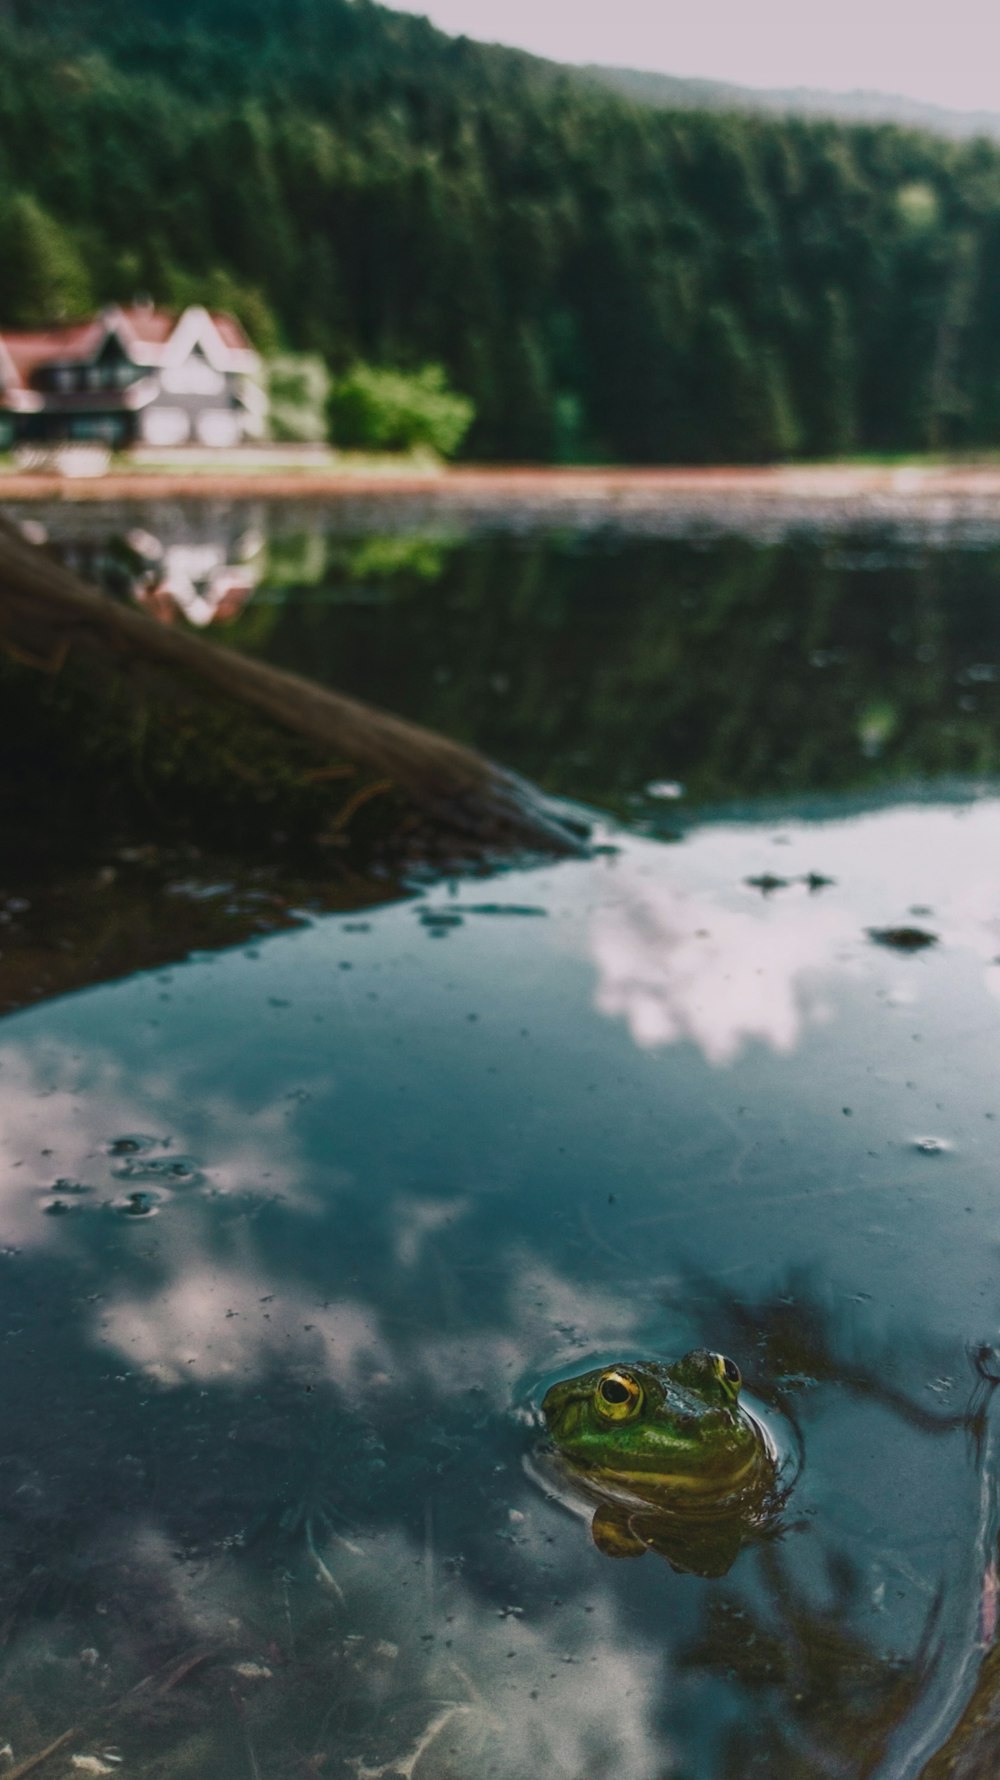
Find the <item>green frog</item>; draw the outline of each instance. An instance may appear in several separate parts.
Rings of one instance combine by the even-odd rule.
[[[557,1471],[575,1490],[596,1503],[591,1532],[596,1546],[611,1557],[639,1556],[651,1548],[667,1558],[675,1569],[720,1576],[729,1568],[741,1546],[773,1519],[780,1498],[778,1452],[771,1434],[740,1401],[742,1376],[734,1361],[718,1353],[700,1348],[671,1363],[647,1361],[609,1365],[553,1385],[542,1400],[542,1411],[555,1448]]]

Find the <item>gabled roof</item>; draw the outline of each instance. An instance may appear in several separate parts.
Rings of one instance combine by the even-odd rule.
[[[30,331],[9,331],[0,338],[0,375],[16,386],[26,387],[34,371],[47,363],[68,360],[80,362],[94,357],[106,337],[106,331],[99,318],[42,330]]]
[[[225,346],[230,350],[241,351],[254,350],[238,319],[229,313],[212,311],[210,315],[216,329]]]
[[[251,373],[259,369],[260,362],[237,318],[223,312],[211,312],[198,305],[191,305],[176,317],[151,308],[134,308],[104,312],[109,317],[114,315],[119,336],[134,362],[160,366],[182,362],[197,345],[212,365],[220,371]]]
[[[157,309],[150,305],[135,305],[128,308],[119,308],[114,311],[120,323],[119,332],[126,333],[136,340],[149,345],[164,345],[177,326],[178,317],[175,313]]]
[[[144,304],[122,308],[113,304],[94,317],[37,330],[10,330],[0,334],[0,401],[5,397],[9,405],[23,405],[15,400],[20,393],[32,405],[31,381],[36,372],[46,365],[60,363],[85,364],[96,359],[110,337],[116,335],[127,357],[138,366],[159,368],[185,360],[197,345],[217,370],[247,374],[259,370],[259,360],[239,322],[233,316],[191,305],[179,315]]]

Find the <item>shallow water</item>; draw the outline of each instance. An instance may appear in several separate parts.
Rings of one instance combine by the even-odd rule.
[[[762,572],[754,545],[675,545],[668,560],[624,541],[535,547],[537,561],[576,563],[591,593],[519,595],[481,645],[488,669],[522,616],[542,707],[562,658],[567,716],[552,781],[584,801],[607,784],[632,707],[642,736],[606,801],[623,813],[592,858],[457,884],[51,1002],[0,1023],[4,1444],[0,1462],[0,1734],[20,1761],[73,1727],[60,1758],[86,1754],[124,1774],[583,1777],[916,1776],[964,1703],[994,1629],[996,1528],[993,1378],[1000,1317],[995,1186],[1000,1097],[1000,797],[992,792],[994,616],[989,552],[938,556],[895,541],[839,567],[821,642],[793,634],[748,701],[736,640],[726,665],[682,623],[673,656],[648,644],[667,570],[732,588],[746,637],[781,587],[810,592],[808,539]],[[659,1555],[614,1562],[594,1547],[585,1516],[539,1474],[537,1402],[549,1381],[613,1358],[675,1355],[702,1344],[734,1355],[760,1410],[802,1464],[774,1536],[749,1544],[722,1577],[679,1572]],[[460,664],[472,633],[456,617],[496,543],[464,544],[466,598],[437,607],[438,651]],[[633,675],[606,685],[607,646],[629,619]],[[649,718],[683,674],[689,725]],[[532,767],[530,699],[505,757]],[[909,628],[887,645],[875,595]],[[622,617],[595,619],[601,586]],[[915,574],[937,591],[913,612]],[[828,647],[848,657],[808,667]]]

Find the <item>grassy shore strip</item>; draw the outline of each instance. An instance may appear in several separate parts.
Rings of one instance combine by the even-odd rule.
[[[53,472],[0,471],[0,501],[80,503],[140,499],[267,497],[332,501],[364,495],[403,500],[477,501],[648,505],[674,501],[734,501],[764,508],[789,503],[829,510],[888,501],[910,509],[934,502],[1000,502],[1000,463],[983,462],[955,464],[825,464],[806,466],[620,467],[472,466],[411,469],[338,467],[329,469],[223,468],[117,468],[96,477],[66,477]]]

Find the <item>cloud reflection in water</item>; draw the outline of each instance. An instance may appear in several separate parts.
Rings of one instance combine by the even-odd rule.
[[[128,1364],[140,1367],[163,1384],[180,1384],[188,1374],[196,1380],[253,1385],[272,1370],[276,1362],[313,1380],[327,1378],[349,1396],[365,1387],[391,1363],[372,1307],[346,1298],[318,1306],[305,1293],[287,1290],[274,1294],[272,1275],[228,1266],[208,1267],[195,1249],[186,1263],[176,1255],[173,1277],[158,1290],[135,1297],[120,1297],[101,1307],[99,1338],[115,1348]]]
[[[121,1602],[107,1690],[141,1673],[138,1626],[162,1649],[233,1636],[233,1660],[271,1670],[244,1702],[263,1774],[324,1750],[353,1774],[415,1772],[583,1775],[725,1772],[726,1711],[781,1765],[788,1722],[831,1771],[858,1776],[881,1728],[863,1715],[869,1689],[897,1713],[892,1653],[918,1650],[926,1601],[906,1578],[942,1550],[956,1651],[970,1600],[971,1471],[958,1428],[939,1436],[894,1409],[897,1364],[917,1405],[970,1333],[968,1307],[992,1200],[971,1139],[993,1104],[965,1049],[933,1091],[956,1134],[945,1205],[934,1164],[898,1148],[905,1133],[926,1128],[906,1083],[930,1078],[910,1015],[877,1000],[879,985],[917,986],[925,1033],[958,951],[930,870],[882,875],[876,846],[829,829],[793,866],[837,875],[837,893],[789,888],[762,902],[741,887],[760,859],[736,833],[551,873],[566,923],[466,922],[447,947],[425,945],[408,911],[385,911],[357,941],[332,924],[188,970],[155,1041],[134,1043],[157,986],[140,981],[38,1010],[5,1029],[0,1239],[24,1250],[5,1261],[4,1352],[31,1357],[7,1382],[7,1528],[0,1528],[0,1597],[18,1613],[11,1650],[39,1650],[36,1696],[45,1699],[49,1600],[59,1596],[78,1648],[114,1644],[68,1593],[102,1550],[101,1599]],[[807,1463],[794,1504],[805,1520],[775,1550],[794,1659],[761,1685],[746,1633],[756,1610],[759,1648],[774,1633],[761,1551],[743,1553],[724,1587],[672,1577],[666,1565],[615,1566],[521,1471],[528,1432],[509,1412],[536,1377],[597,1349],[673,1352],[704,1339],[752,1362],[770,1303],[795,1258],[823,1255],[833,1335],[828,1373],[799,1350],[785,1357],[807,1428]],[[115,1212],[126,1181],[109,1146],[127,1132],[155,1136],[157,1158],[191,1152],[198,1178],[156,1181],[160,1215],[144,1222]],[[863,940],[866,925],[901,919],[920,890],[942,922],[941,956],[925,963],[889,958]],[[232,1674],[225,1654],[190,1697],[233,1748]],[[841,1017],[827,1029],[821,1082],[805,1035],[835,978]],[[690,1270],[735,1280],[754,1314],[743,1324]],[[850,1382],[851,1329],[884,1389],[875,1406]],[[68,1216],[43,1215],[55,1179],[66,1176],[92,1187]],[[889,1282],[901,1302],[899,1341],[879,1342],[879,1292]],[[639,1052],[673,1044],[692,1053],[651,1074]],[[886,1475],[906,1476],[911,1500],[902,1524],[884,1488]],[[809,1292],[781,1290],[793,1330],[808,1326]],[[982,983],[964,959],[970,1030],[982,1021]],[[744,1099],[754,1104],[749,1138],[719,1117]],[[904,1241],[918,1242],[935,1268],[931,1299]],[[809,1095],[834,1108],[820,1154]],[[41,1606],[17,1567],[56,1575]],[[850,883],[848,846],[874,877],[861,896]],[[936,1318],[946,1334],[924,1348],[910,1333]],[[953,1182],[977,1217],[955,1230]],[[333,988],[329,964],[344,951],[354,966]],[[815,1688],[802,1698],[800,1654],[815,1665]],[[210,1750],[201,1772],[237,1773]],[[40,1389],[55,1433],[38,1429]],[[702,1059],[732,1071],[709,1081]]]
[[[747,1043],[756,1040],[783,1054],[794,1049],[805,1026],[826,1018],[827,1008],[813,978],[831,963],[856,932],[845,914],[816,902],[803,891],[748,912],[727,908],[717,897],[687,895],[666,883],[635,872],[621,874],[613,897],[594,914],[588,939],[598,975],[595,1003],[600,1013],[625,1020],[635,1045],[647,1050],[689,1040],[716,1066],[731,1063]]]
[[[112,1148],[124,1134],[150,1133],[155,1160],[149,1176],[159,1185],[170,1183],[169,1163],[187,1148],[190,1126],[194,1132],[193,1151],[209,1133],[212,1155],[202,1174],[210,1197],[281,1199],[305,1213],[318,1214],[320,1201],[302,1189],[303,1175],[295,1137],[280,1103],[249,1111],[234,1098],[215,1091],[197,1093],[181,1073],[161,1069],[147,1073],[98,1045],[80,1047],[49,1040],[41,1044],[10,1043],[0,1048],[0,1209],[3,1243],[40,1247],[58,1239],[58,1221],[38,1217],[40,1203],[65,1180],[88,1189],[78,1200],[81,1210],[105,1209],[122,1190],[143,1185],[142,1158],[118,1160]]]

